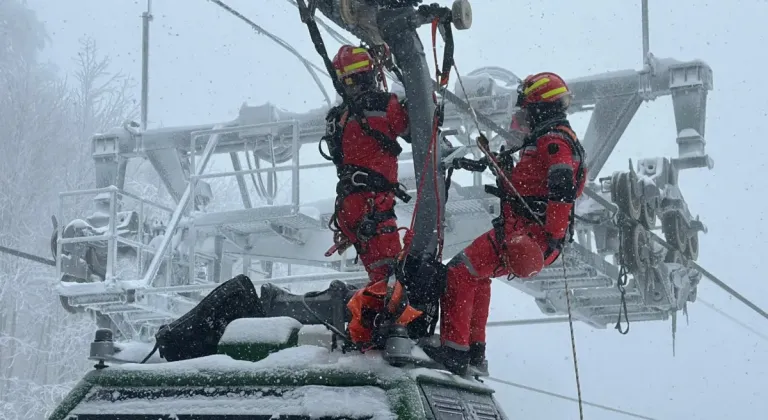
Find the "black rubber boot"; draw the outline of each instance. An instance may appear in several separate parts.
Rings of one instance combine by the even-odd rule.
[[[485,356],[486,344],[484,343],[474,343],[470,345],[469,354],[469,364],[472,369],[474,373],[480,376],[488,376],[488,364],[487,360]]]
[[[455,374],[462,376],[466,376],[468,372],[469,362],[469,354],[467,351],[459,350],[445,346],[435,347],[425,346],[421,348],[426,354],[436,362],[442,364],[446,369]]]
[[[155,336],[160,356],[168,361],[184,360],[216,354],[218,343],[227,325],[235,319],[251,317],[266,317],[255,289],[250,279],[244,275],[239,275],[223,283],[212,291],[194,308],[170,324],[162,326]]]

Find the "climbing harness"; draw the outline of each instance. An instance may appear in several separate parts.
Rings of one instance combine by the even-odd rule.
[[[337,184],[336,191],[339,196],[346,196],[350,194],[362,192],[375,192],[379,193],[390,192],[405,203],[408,203],[412,198],[406,191],[402,184],[389,182],[383,175],[370,169],[353,165],[343,165],[338,172],[339,180]]]
[[[383,133],[377,132],[371,129],[364,115],[360,109],[360,104],[350,97],[337,78],[332,77],[332,81],[337,92],[342,98],[342,108],[347,108],[342,112],[356,119],[364,133],[378,140],[383,146],[391,145],[390,151],[395,151],[394,155],[398,156],[401,150],[395,139],[388,139],[390,143],[382,141]],[[315,6],[308,7],[305,0],[297,0],[302,21],[307,25],[312,40],[316,50],[323,60],[330,75],[336,74],[329,58],[321,35],[314,19]],[[337,121],[341,122],[344,115],[340,117],[331,112],[328,117],[334,121],[327,121],[328,124],[334,124],[334,128],[331,132],[332,137],[324,139],[329,146],[329,156],[321,152],[326,158],[330,157],[337,165],[342,162],[343,158],[340,154],[340,142],[338,142],[342,134],[343,128]],[[385,308],[389,303],[395,286],[391,281],[391,275],[387,280],[387,296],[385,302]],[[437,125],[434,124],[430,149],[436,149],[436,143]],[[333,224],[338,224],[335,215],[329,222],[329,227],[333,229]],[[349,245],[343,244],[334,244],[337,250]],[[402,83],[402,78],[399,71],[395,72]],[[397,69],[393,64],[389,70]],[[354,175],[351,180],[354,187]],[[432,157],[437,162],[438,156]],[[338,140],[335,143],[328,140]],[[337,207],[340,202],[337,198]],[[333,145],[338,145],[334,149]],[[422,182],[426,178],[422,177]],[[421,193],[417,189],[417,194]],[[327,252],[332,252],[333,248]],[[382,55],[374,54],[380,57]],[[412,219],[411,230],[413,225]]]
[[[338,176],[336,209],[327,226],[334,232],[335,244],[325,253],[330,256],[335,252],[342,252],[352,245],[349,240],[341,235],[337,216],[341,200],[349,194],[363,191],[392,192],[405,203],[411,199],[398,184],[392,184],[383,179],[382,175],[365,168],[344,165],[343,161],[342,138],[344,129],[349,120],[355,120],[366,135],[375,139],[386,153],[397,157],[403,150],[397,141],[370,127],[363,111],[370,102],[377,99],[370,94],[364,94],[357,98],[352,99],[337,77],[331,77],[335,89],[342,99],[342,104],[331,109],[326,120],[327,134],[321,140],[318,146],[322,156],[336,165]],[[321,57],[329,74],[334,75],[335,71],[314,18],[315,9],[308,7],[304,0],[297,0],[302,22],[306,24],[315,49]],[[328,147],[328,155],[321,149],[324,141]],[[373,54],[381,60],[382,55],[386,56],[386,50],[383,54]]]
[[[367,92],[354,99],[355,103],[354,107],[345,102],[329,111],[326,121],[326,133],[321,139],[318,146],[321,154],[325,159],[331,161],[338,166],[343,164],[344,157],[342,147],[343,132],[350,120],[358,122],[363,132],[377,142],[384,152],[396,157],[402,152],[402,148],[396,140],[377,130],[370,127],[365,117],[359,117],[369,108],[376,106],[376,102],[381,100],[381,92]],[[329,149],[328,155],[321,149],[324,142]]]
[[[390,219],[397,219],[393,208],[384,212],[375,211],[375,206],[374,202],[369,202],[369,213],[354,229],[358,234],[356,243],[351,242],[343,233],[339,225],[338,214],[340,213],[343,200],[351,194],[363,192],[390,193],[407,204],[412,198],[407,193],[402,185],[398,183],[391,183],[380,173],[365,168],[352,165],[344,165],[339,172],[339,180],[336,187],[336,198],[334,212],[328,222],[328,227],[334,234],[334,244],[325,254],[328,258],[336,252],[340,254],[353,245],[362,245],[378,233],[389,233],[386,229],[378,231],[378,224]],[[365,248],[357,247],[358,255],[365,252]]]
[[[527,209],[539,225],[543,226],[541,219],[537,217],[535,213],[524,199],[523,197],[506,176],[496,158],[490,150],[487,138],[482,134],[475,110],[473,106],[469,103],[469,109],[479,135],[477,142],[479,148],[485,154],[492,169],[498,180],[500,178]],[[579,374],[572,311],[570,299],[570,290],[567,279],[566,264],[565,256],[562,259],[564,279],[564,286],[565,290],[571,343],[579,404],[579,408],[580,420],[583,420],[583,410],[580,379]],[[459,72],[454,63],[458,80],[465,97],[469,99]],[[583,155],[578,170],[583,173]],[[573,241],[572,234],[570,240]],[[563,251],[559,252],[562,256]],[[522,149],[522,145],[518,150]]]
[[[522,196],[509,193],[497,176],[495,185],[485,185],[485,192],[499,198],[502,204],[508,204],[512,212],[541,225],[546,221],[546,211],[549,199],[548,197]],[[575,135],[566,124],[560,123],[554,126],[549,125],[541,128],[532,133],[528,137],[519,150],[532,146],[541,137],[550,133],[555,133],[567,141],[572,151],[572,155],[579,163],[576,172],[576,188],[580,185],[585,174],[584,165],[584,152],[580,144],[574,139]],[[504,228],[506,222],[503,213],[492,220],[496,242],[500,248],[500,253],[506,260],[506,246]],[[513,153],[517,150],[504,150],[497,155],[496,160],[504,175],[514,169]],[[572,243],[574,238],[575,205],[573,205],[569,217],[568,229],[569,235],[567,242]],[[544,255],[545,260],[554,252],[559,252],[554,261],[562,255],[562,243],[561,245]],[[503,265],[509,265],[505,259]],[[501,265],[495,269],[501,269]]]
[[[353,99],[342,85],[340,80],[334,76],[336,73],[325,46],[324,42],[314,19],[315,7],[314,2],[311,9],[304,0],[297,1],[302,22],[305,23],[309,31],[310,37],[316,50],[325,64],[326,69],[331,78],[334,88],[342,99],[342,108],[347,108],[351,117],[357,120],[363,132],[367,135],[375,139],[381,144],[384,149],[396,156],[402,152],[402,148],[392,139],[388,138],[385,134],[371,128],[361,108],[359,101]]]

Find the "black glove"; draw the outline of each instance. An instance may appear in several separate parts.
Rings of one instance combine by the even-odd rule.
[[[463,169],[474,172],[483,172],[487,167],[487,163],[482,160],[474,160],[466,158],[455,158],[452,163],[452,167],[459,169]]]

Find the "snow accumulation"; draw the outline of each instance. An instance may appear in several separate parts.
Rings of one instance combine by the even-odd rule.
[[[321,218],[321,210],[314,206],[306,206],[306,205],[300,207],[299,212],[311,218],[319,221]]]
[[[653,179],[648,176],[640,174],[637,175],[639,183],[644,187],[654,187],[657,185],[656,184]]]
[[[315,369],[322,370],[366,373],[373,372],[385,375],[398,373],[399,369],[390,366],[376,353],[370,352],[365,354],[343,355],[339,352],[331,352],[327,349],[316,346],[301,346],[285,349],[272,354],[257,362],[253,362],[237,360],[225,355],[214,355],[193,359],[167,363],[155,364],[139,364],[133,363],[110,367],[114,369],[133,371],[149,371],[157,373],[175,374],[213,372],[225,374],[230,373],[260,373],[268,371],[283,370],[297,371],[303,369]]]
[[[412,378],[427,376],[431,378],[476,388],[485,386],[478,382],[457,376],[444,371],[426,368],[404,369],[394,367],[388,364],[377,351],[371,351],[364,354],[354,353],[343,354],[338,351],[332,352],[327,348],[311,345],[303,345],[278,351],[257,362],[237,360],[225,355],[215,355],[182,361],[147,364],[129,363],[112,366],[108,369],[136,372],[150,372],[160,374],[212,374],[263,373],[274,372],[299,373],[303,371],[358,374],[372,374],[383,380],[393,380],[408,376]],[[414,346],[412,353],[415,358],[429,362],[429,358],[419,347]],[[141,360],[148,352],[133,360]]]
[[[81,403],[70,415],[85,414],[111,414],[118,413],[122,415],[141,414],[172,413],[176,415],[192,414],[197,415],[213,414],[218,415],[293,415],[318,417],[369,417],[379,420],[397,419],[390,409],[386,392],[379,388],[367,386],[350,387],[300,386],[293,388],[285,388],[280,392],[267,394],[254,387],[255,393],[241,391],[218,396],[188,395],[147,399],[121,399],[119,392],[115,392],[110,400],[98,400],[90,399]]]
[[[138,362],[144,359],[153,349],[154,345],[152,343],[148,343],[133,341],[128,342],[117,342],[114,344],[115,348],[115,353],[114,358],[126,362]],[[165,360],[159,356],[159,352],[154,352],[154,354],[148,359],[146,363],[165,363]]]
[[[270,318],[243,318],[234,320],[227,326],[223,335],[219,342],[224,343],[256,343],[283,344],[287,342],[293,332],[302,328],[302,324],[294,318],[286,317],[272,317]]]
[[[331,348],[333,334],[323,325],[305,325],[300,329],[298,337],[298,345],[312,345],[327,348]]]
[[[122,290],[115,284],[111,284],[103,282],[86,283],[68,282],[60,282],[55,286],[55,290],[60,294],[64,296],[73,296],[97,294],[116,293]]]

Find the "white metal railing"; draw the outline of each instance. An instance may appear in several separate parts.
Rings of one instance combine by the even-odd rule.
[[[120,243],[137,249],[137,272],[141,272],[141,268],[143,264],[143,255],[152,251],[148,244],[144,243],[144,234],[143,223],[146,219],[146,206],[169,213],[173,212],[172,209],[155,202],[121,190],[115,186],[109,186],[101,188],[63,192],[59,194],[59,203],[57,213],[58,220],[63,220],[64,208],[64,201],[68,198],[81,196],[107,194],[109,198],[108,222],[106,233],[99,235],[68,238],[62,237],[66,225],[59,223],[57,228],[56,261],[57,275],[60,279],[62,275],[62,256],[63,246],[68,244],[89,243],[107,241],[107,259],[104,279],[106,284],[114,284],[117,279],[115,272],[115,264],[117,260],[117,250]],[[137,241],[119,236],[117,230],[117,217],[119,210],[119,202],[125,197],[135,200],[139,204],[137,213],[139,224],[137,231]]]
[[[169,246],[173,238],[173,233],[177,228],[186,209],[190,202],[194,205],[195,190],[197,183],[197,177],[191,176],[189,182],[176,207],[166,228],[166,232],[149,266],[141,280],[141,284],[145,287],[150,287],[163,259],[166,255]],[[191,155],[191,169],[192,175],[200,175],[205,169],[208,164],[219,141],[221,134],[228,131],[225,129],[215,128],[211,130],[196,131],[191,133],[191,138],[193,149]],[[199,168],[195,167],[194,152],[194,145],[197,138],[204,135],[210,136],[202,153],[201,160]],[[194,260],[189,261],[191,266],[190,270],[194,270]],[[190,253],[194,256],[194,250]]]
[[[117,278],[115,272],[118,244],[128,245],[137,249],[137,275],[141,277],[138,286],[151,287],[162,263],[167,260],[169,269],[165,273],[172,276],[170,247],[183,217],[188,211],[190,204],[197,201],[197,180],[227,177],[238,177],[255,174],[284,172],[291,171],[291,214],[298,214],[300,205],[300,170],[305,169],[333,168],[332,162],[301,165],[299,158],[299,121],[295,120],[283,121],[234,127],[224,127],[220,125],[208,130],[201,130],[190,133],[190,173],[189,182],[175,209],[171,209],[153,202],[125,192],[113,186],[102,188],[61,193],[59,216],[63,214],[63,199],[70,196],[106,193],[110,194],[109,207],[109,224],[105,234],[94,236],[62,239],[64,226],[58,226],[60,240],[57,244],[57,269],[60,277],[62,268],[61,257],[62,245],[84,242],[107,241],[106,284],[113,284]],[[222,135],[274,128],[283,128],[288,126],[292,128],[291,165],[211,173],[205,172],[219,144]],[[118,196],[130,197],[138,201],[140,223],[145,221],[144,205],[150,205],[171,214],[170,220],[165,227],[165,233],[158,248],[150,248],[144,242],[144,230],[139,228],[137,241],[118,236],[116,230],[118,207]],[[193,220],[188,233],[194,238],[189,249],[188,262],[191,279],[197,278],[197,254],[194,242],[195,230]],[[449,164],[452,158],[463,156],[477,147],[473,145],[460,147],[442,160]],[[200,137],[208,137],[200,156],[196,153],[202,144]],[[401,162],[412,159],[411,153],[403,153],[400,157]],[[153,255],[148,268],[144,270],[145,257]],[[197,285],[188,285],[197,290]]]

